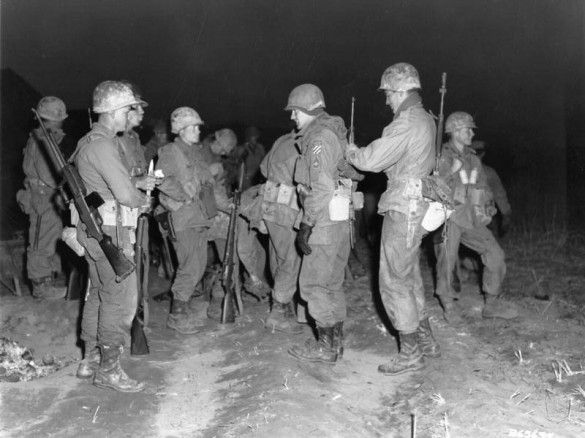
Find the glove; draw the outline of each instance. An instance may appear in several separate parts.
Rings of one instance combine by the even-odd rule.
[[[501,226],[501,233],[502,235],[506,234],[509,229],[511,225],[511,215],[509,214],[505,215],[502,215]]]
[[[359,172],[345,160],[341,160],[337,167],[340,173],[340,177],[349,178],[353,181],[361,181],[366,177]]]
[[[312,250],[308,243],[313,227],[301,221],[300,227],[295,240],[298,249],[303,255],[307,255],[311,254]]]

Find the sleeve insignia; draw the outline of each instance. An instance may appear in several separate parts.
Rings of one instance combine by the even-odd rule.
[[[313,154],[317,155],[320,154],[323,144],[324,143],[320,140],[318,140],[313,143],[312,150]]]

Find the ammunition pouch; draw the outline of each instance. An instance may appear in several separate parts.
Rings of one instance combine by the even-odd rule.
[[[294,187],[281,183],[276,183],[269,180],[264,184],[263,199],[264,201],[269,202],[276,203],[287,206],[295,210],[299,210],[298,199],[297,194]]]
[[[118,226],[136,228],[138,219],[138,208],[132,208],[122,205],[121,205],[114,200],[105,200],[103,204],[97,208],[102,219],[102,224],[106,226]]]
[[[470,188],[468,191],[469,200],[473,208],[473,220],[475,226],[488,225],[497,211],[493,202],[493,201],[485,189]]]
[[[162,208],[156,210],[154,216],[155,221],[158,223],[162,234],[167,234],[171,241],[176,241],[177,239],[171,212],[167,210],[163,210]]]
[[[202,208],[205,219],[210,219],[216,216],[218,212],[216,201],[215,201],[213,185],[210,183],[206,183],[201,186],[199,193],[199,199],[202,204]]]

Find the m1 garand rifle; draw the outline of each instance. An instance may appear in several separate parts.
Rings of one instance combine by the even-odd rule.
[[[350,246],[353,250],[355,243],[354,229],[355,225],[355,211],[353,207],[353,196],[350,196],[350,218],[349,222],[350,232]],[[354,144],[355,140],[354,121],[355,97],[352,96],[351,105],[350,126],[348,140],[350,144]],[[357,183],[352,182],[352,195],[357,187]]]
[[[138,298],[137,303],[137,309],[131,327],[131,355],[145,355],[149,354],[149,348],[144,329],[148,324],[149,318],[149,297],[148,293],[149,275],[150,260],[149,247],[149,216],[146,212],[139,216],[137,226],[136,235],[135,256]],[[154,176],[154,164],[151,159],[147,175]],[[146,195],[149,200],[151,196],[151,190],[147,190]]]
[[[233,205],[231,210],[225,251],[223,260],[222,277],[222,283],[225,293],[222,309],[221,324],[235,322],[236,306],[236,301],[241,315],[243,307],[240,295],[236,291],[236,285],[239,280],[236,275],[236,263],[239,263],[235,256],[236,246],[236,234],[237,220],[239,212],[241,197],[245,174],[245,163],[241,162],[239,172],[238,185],[233,194]]]
[[[434,175],[438,175],[439,171],[439,163],[442,152],[443,137],[444,123],[444,101],[445,95],[447,91],[446,87],[447,73],[443,72],[442,74],[441,87],[439,90],[441,98],[440,99],[440,108],[438,118],[436,137],[435,141],[436,151],[436,159],[435,164]]]
[[[40,126],[44,136],[43,143],[56,168],[62,175],[66,183],[73,202],[89,236],[97,240],[108,261],[112,267],[116,276],[116,281],[120,282],[131,274],[135,269],[135,264],[125,256],[120,248],[113,244],[112,238],[102,231],[102,220],[97,208],[105,202],[97,192],[88,193],[83,181],[74,165],[66,161],[52,136],[48,131],[37,111],[33,108],[32,110]]]

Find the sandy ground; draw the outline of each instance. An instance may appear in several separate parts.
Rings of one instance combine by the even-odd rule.
[[[50,353],[66,366],[48,377],[29,382],[1,383],[0,436],[22,437],[151,437],[410,437],[415,426],[417,437],[585,437],[585,376],[580,365],[584,358],[585,328],[582,323],[585,277],[583,254],[552,238],[538,243],[533,251],[525,250],[516,238],[504,241],[509,260],[506,296],[521,312],[515,321],[483,320],[477,279],[474,274],[464,283],[460,301],[466,310],[465,323],[455,327],[443,322],[437,302],[432,296],[432,276],[424,255],[422,261],[432,320],[443,349],[441,358],[428,361],[426,370],[393,378],[380,375],[375,368],[397,350],[396,343],[376,311],[369,277],[347,281],[348,311],[346,350],[343,360],[333,366],[301,363],[287,354],[288,347],[311,336],[308,326],[302,335],[290,336],[264,329],[263,323],[268,311],[266,302],[246,301],[245,314],[232,325],[222,326],[209,321],[200,335],[179,336],[164,326],[169,302],[152,302],[152,319],[149,330],[150,356],[123,359],[129,374],[148,383],[147,390],[138,394],[122,394],[95,387],[74,377],[81,350],[76,346],[79,302],[42,303],[25,297],[0,296],[0,333],[34,349],[36,358]],[[169,283],[153,278],[151,295],[166,289]],[[561,378],[556,378],[553,368],[561,369]]]

